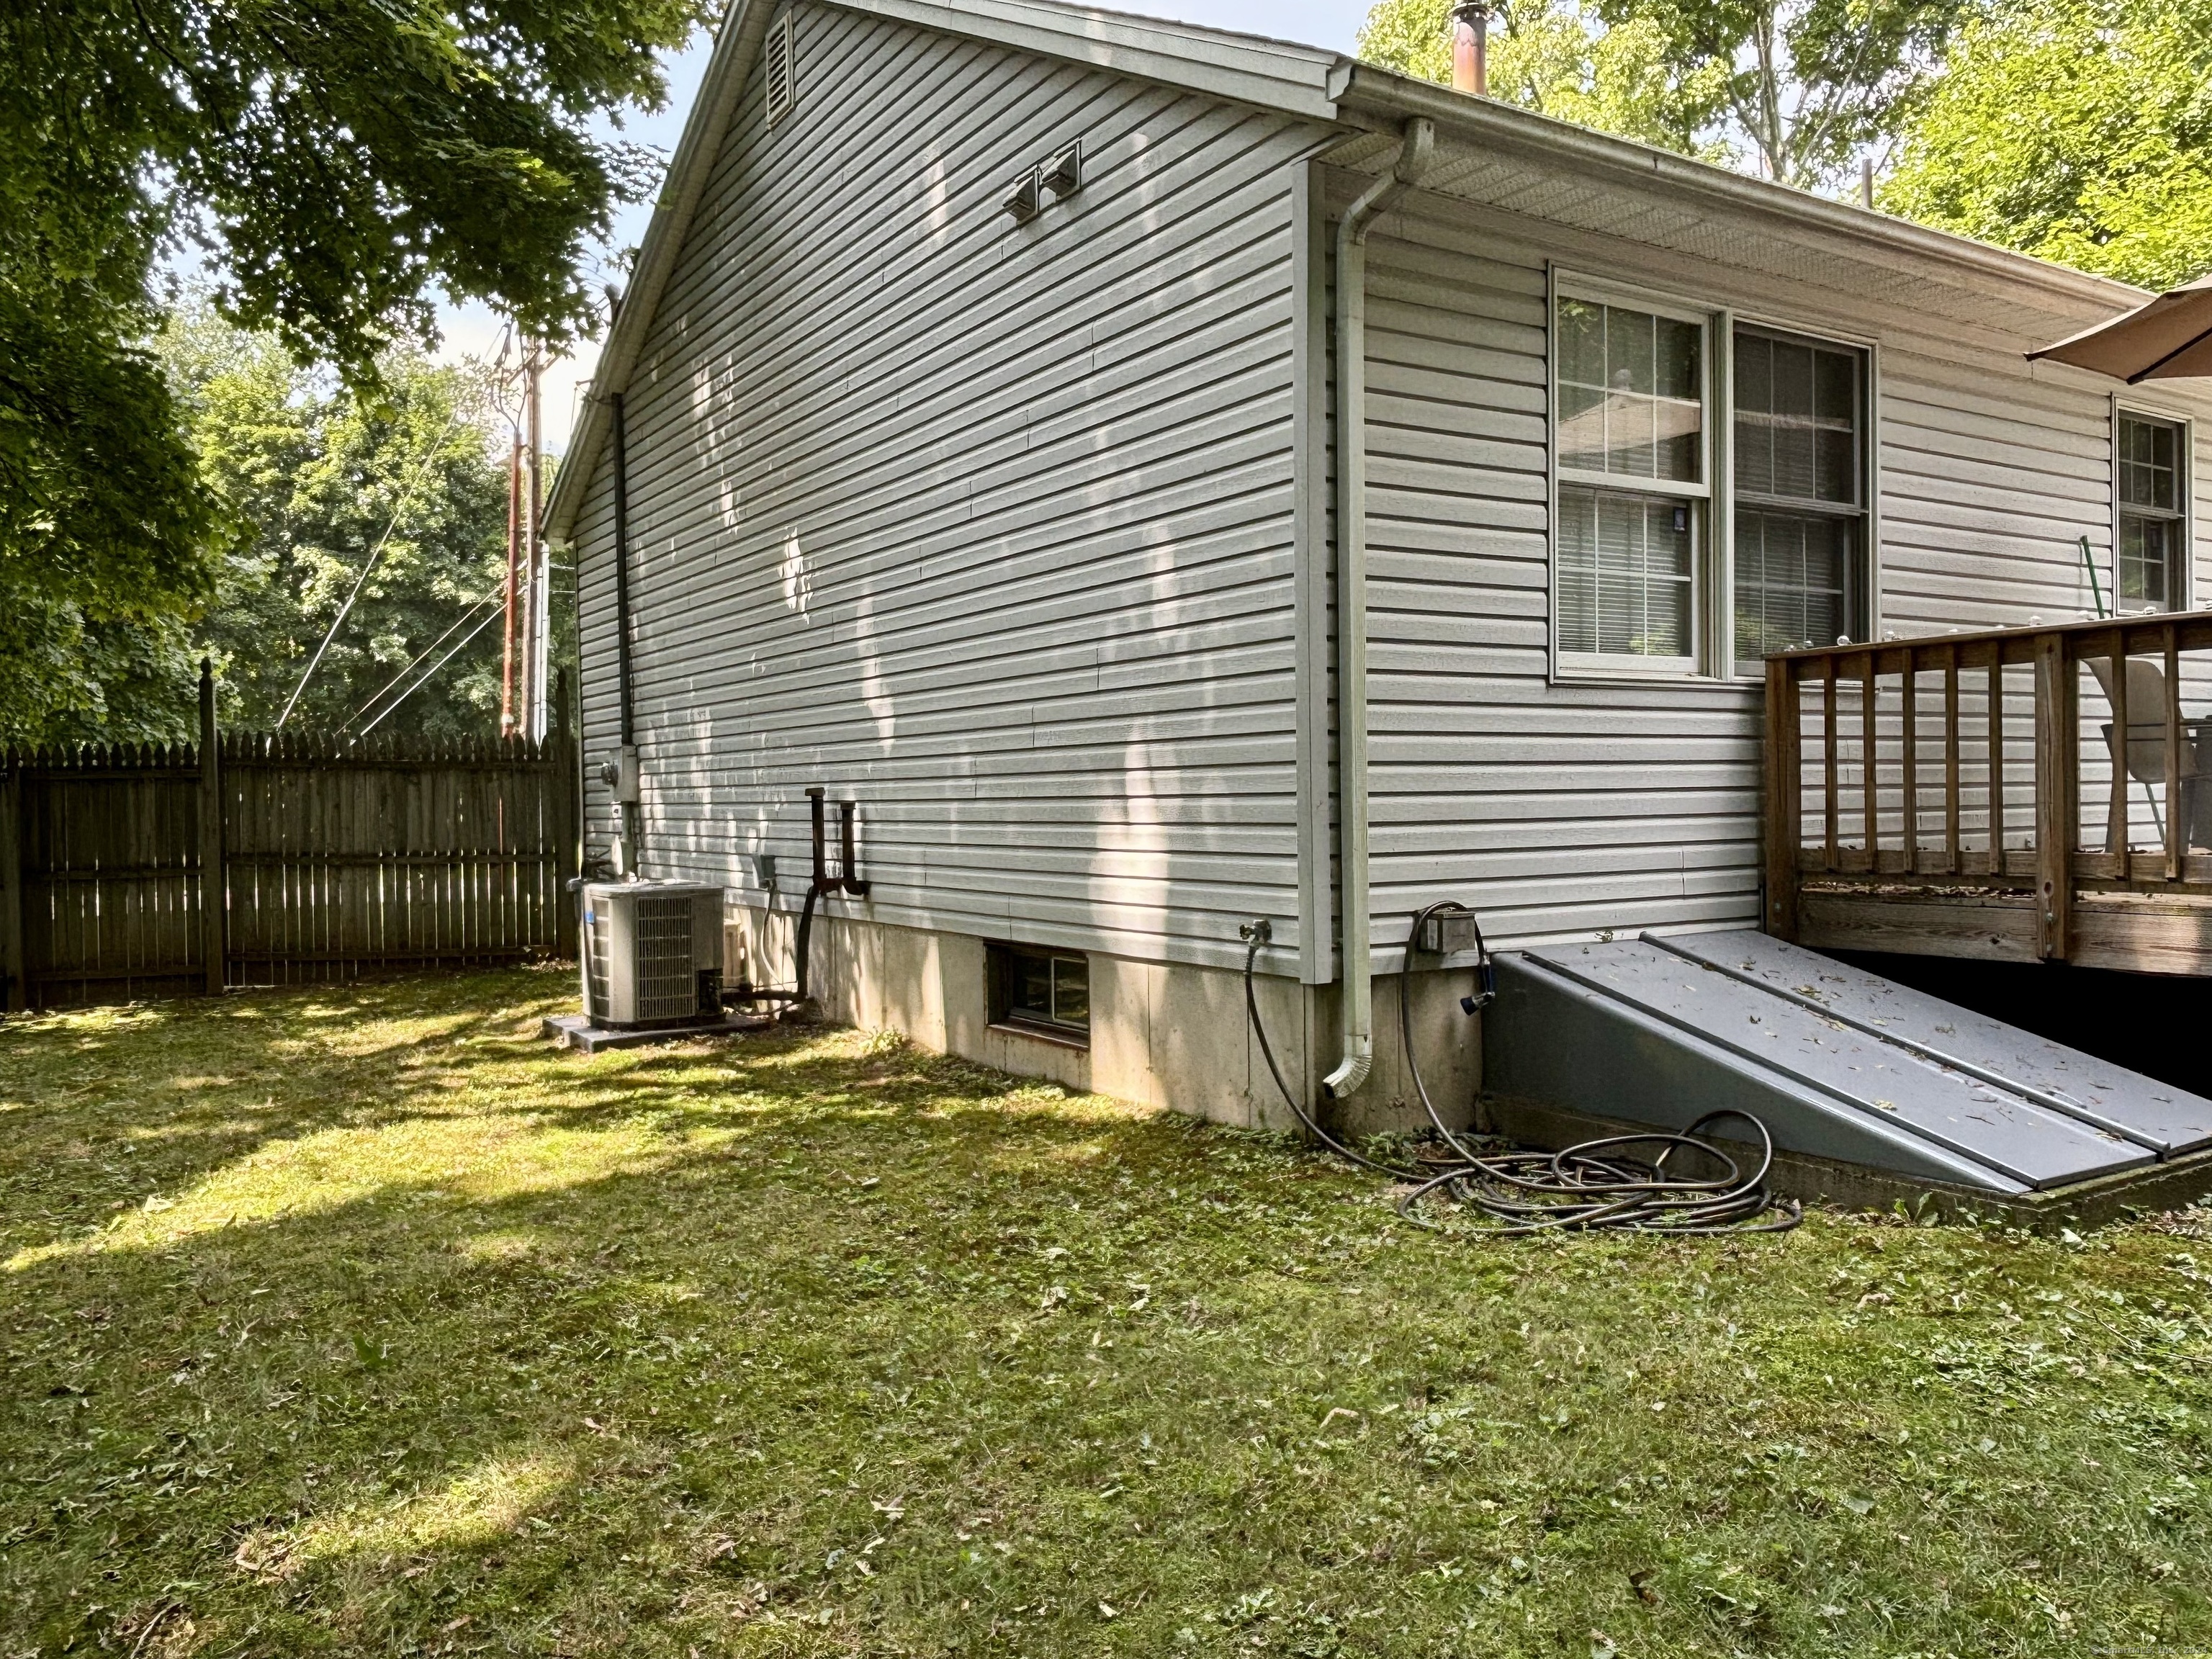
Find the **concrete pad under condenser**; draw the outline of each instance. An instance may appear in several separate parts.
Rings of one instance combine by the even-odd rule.
[[[550,1016],[541,1020],[540,1036],[587,1054],[701,1038],[717,1038],[769,1029],[775,1022],[769,1017],[726,1012],[720,1020],[689,1025],[638,1030],[596,1027],[583,1015]]]
[[[2147,1168],[2205,1140],[2197,1124],[2212,1122],[2212,1103],[1898,987],[1760,934],[1732,933],[1547,947],[1499,959],[1498,1000],[1485,1016],[1485,1090],[1589,1116],[1677,1129],[1723,1106],[1757,1115],[1784,1150],[1997,1194],[2021,1194]],[[1972,1058],[1918,1039],[1920,1032],[1967,1049]],[[1824,986],[1821,975],[1841,972],[1850,980]]]

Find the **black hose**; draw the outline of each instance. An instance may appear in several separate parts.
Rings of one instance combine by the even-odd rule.
[[[1764,1186],[1774,1157],[1771,1135],[1759,1118],[1734,1108],[1706,1113],[1680,1133],[1652,1131],[1594,1139],[1553,1152],[1509,1152],[1475,1157],[1432,1176],[1399,1200],[1399,1214],[1432,1231],[1444,1229],[1416,1211],[1441,1193],[1487,1218],[1487,1224],[1471,1230],[1503,1237],[1603,1229],[1688,1235],[1786,1231],[1802,1222],[1802,1204],[1771,1194]],[[1761,1148],[1758,1166],[1747,1176],[1735,1159],[1698,1132],[1717,1121],[1730,1117],[1749,1124]],[[1726,1173],[1709,1180],[1668,1173],[1667,1159],[1686,1147],[1717,1162]],[[1630,1151],[1658,1148],[1655,1157],[1632,1158]]]
[[[1400,1022],[1407,1067],[1430,1121],[1456,1160],[1424,1170],[1397,1169],[1358,1152],[1329,1135],[1301,1106],[1282,1077],[1260,1012],[1255,987],[1256,958],[1268,936],[1261,926],[1252,930],[1243,973],[1247,1018],[1277,1090],[1297,1121],[1326,1148],[1359,1167],[1412,1186],[1396,1205],[1401,1216],[1429,1231],[1446,1230],[1420,1211],[1443,1197],[1484,1219],[1467,1231],[1487,1236],[1524,1237],[1558,1231],[1607,1230],[1686,1235],[1785,1231],[1802,1222],[1802,1204],[1771,1194],[1764,1185],[1774,1157],[1771,1135],[1759,1118],[1730,1108],[1707,1113],[1680,1133],[1654,1131],[1597,1138],[1553,1152],[1504,1150],[1479,1152],[1450,1132],[1429,1095],[1414,1054],[1410,1011],[1413,957],[1424,927],[1433,915],[1474,914],[1455,902],[1429,905],[1414,918],[1400,975]],[[1698,1133],[1709,1125],[1731,1117],[1749,1124],[1761,1149],[1758,1165],[1747,1176],[1735,1158]],[[1685,1148],[1713,1160],[1724,1173],[1710,1179],[1670,1174],[1668,1161]],[[1495,996],[1487,950],[1477,922],[1478,992],[1462,1003],[1471,1015]]]
[[[1264,933],[1255,932],[1249,940],[1243,978],[1248,1018],[1267,1066],[1283,1099],[1310,1135],[1331,1151],[1355,1164],[1396,1180],[1421,1180],[1419,1171],[1397,1169],[1370,1158],[1334,1139],[1304,1109],[1285,1084],[1269,1042],[1257,1003],[1255,976],[1257,953],[1267,941]]]

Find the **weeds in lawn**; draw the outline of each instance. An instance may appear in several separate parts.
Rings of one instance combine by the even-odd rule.
[[[800,1032],[580,1059],[534,1042],[535,1016],[566,1004],[567,976],[520,972],[14,1020],[0,1029],[0,1654],[1272,1655],[2050,1654],[2212,1647],[2212,1217],[2146,1221],[2069,1242],[1826,1214],[1778,1239],[1439,1241],[1395,1221],[1387,1194],[1283,1143],[1023,1084],[872,1034]]]

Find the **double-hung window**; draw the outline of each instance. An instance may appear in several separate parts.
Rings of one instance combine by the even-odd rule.
[[[1558,304],[1558,422],[1557,648],[1564,664],[1689,673],[1698,667],[1701,575],[1709,492],[1707,324],[1693,317],[1563,295]]]
[[[1855,349],[1740,325],[1733,337],[1733,646],[1737,672],[1755,674],[1769,652],[1865,637],[1867,516],[1863,435],[1864,358]]]
[[[1555,662],[1560,672],[1676,675],[1756,674],[1770,652],[1870,635],[1869,362],[1864,350],[1698,312],[1561,289],[1554,310],[1556,504],[1553,601]]]
[[[2185,573],[2187,478],[2186,428],[2174,422],[2123,412],[2117,417],[2118,552],[2114,586],[2118,611],[2178,610],[2186,603]]]

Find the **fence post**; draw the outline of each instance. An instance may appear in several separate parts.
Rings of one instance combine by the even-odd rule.
[[[1776,657],[1766,664],[1765,840],[1765,845],[1766,932],[1778,938],[1794,942],[1799,932],[1799,864],[1802,834],[1802,776],[1801,690],[1790,660]]]
[[[0,754],[0,1013],[25,1011],[29,1007],[23,928],[22,818],[25,796],[21,757]]]
[[[199,689],[198,849],[200,870],[200,932],[206,994],[217,996],[224,990],[227,978],[227,864],[224,830],[224,806],[215,684],[210,659],[204,659]]]
[[[2078,836],[2078,690],[2076,665],[2066,635],[2053,632],[2039,635],[2034,645],[2034,699],[2036,777],[2035,804],[2039,953],[2042,958],[2063,960],[2069,955],[2074,894],[2073,853]]]
[[[568,881],[580,872],[581,776],[576,736],[570,720],[570,678],[565,666],[557,672],[556,689],[556,739],[550,757],[553,772],[549,782],[553,837],[553,902],[556,917],[556,950],[562,958],[574,957],[579,949],[577,902],[568,890]]]

